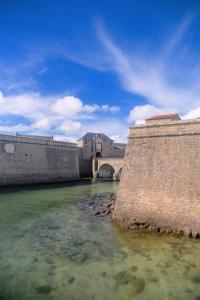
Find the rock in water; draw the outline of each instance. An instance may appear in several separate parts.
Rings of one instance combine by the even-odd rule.
[[[95,216],[100,216],[102,217],[107,215],[111,215],[114,209],[115,202],[116,198],[116,194],[114,193],[104,193],[100,194],[97,194],[93,196],[89,199],[80,201],[79,204],[80,209],[88,209],[92,210],[92,214]]]

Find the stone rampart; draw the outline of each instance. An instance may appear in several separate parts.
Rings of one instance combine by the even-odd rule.
[[[34,183],[47,182],[66,181],[79,179],[79,169],[77,148],[76,144],[55,141],[46,139],[14,136],[4,135],[0,135],[0,185],[19,184]]]
[[[187,121],[172,121],[166,124],[160,123],[130,127],[128,145],[126,151],[123,169],[114,212],[113,219],[117,220],[125,226],[135,228],[146,228],[150,230],[183,232],[198,237],[200,233],[200,129],[200,119]]]

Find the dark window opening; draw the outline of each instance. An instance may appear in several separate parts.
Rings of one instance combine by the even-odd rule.
[[[96,157],[101,157],[101,152],[97,152],[96,155]]]

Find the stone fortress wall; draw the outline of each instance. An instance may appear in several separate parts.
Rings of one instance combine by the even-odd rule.
[[[58,142],[51,139],[18,136],[0,135],[0,185],[19,184],[50,182],[74,180],[79,179],[79,171],[78,152],[76,144],[63,142]]]
[[[126,227],[137,228],[144,228],[161,232],[183,232],[198,237],[200,233],[200,119],[183,121],[178,118],[160,118],[148,119],[145,124],[131,127],[129,133],[128,145],[126,151],[123,169],[114,212],[113,219],[116,220]]]

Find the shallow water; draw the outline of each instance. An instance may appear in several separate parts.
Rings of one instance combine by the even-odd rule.
[[[78,200],[86,198],[96,193],[115,191],[118,183],[112,182],[101,182],[81,181],[73,184],[63,184],[43,185],[28,187],[1,188],[0,193],[0,300],[42,300],[46,299],[67,300],[123,300],[136,299],[140,300],[175,299],[200,299],[200,241],[174,237],[130,232],[124,232],[117,226],[110,223],[107,219],[91,216],[88,212],[80,210],[77,204]]]

